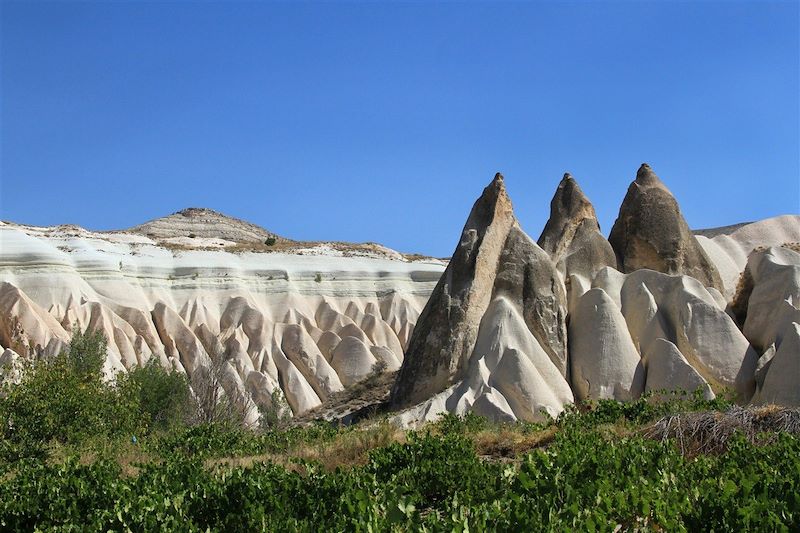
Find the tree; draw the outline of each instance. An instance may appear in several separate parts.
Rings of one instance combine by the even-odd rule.
[[[226,375],[236,372],[220,353],[211,356],[209,365],[200,365],[192,374],[190,382],[195,403],[195,409],[194,422],[201,424],[218,424],[234,426],[244,426],[257,407],[246,392],[242,391],[230,380],[226,380]]]
[[[137,401],[103,379],[102,368],[106,355],[107,342],[101,333],[82,333],[76,329],[68,349],[50,360],[28,361],[23,368],[21,382],[7,387],[5,396],[0,401],[1,436],[12,443],[17,455],[43,456],[49,443],[53,441],[64,443],[77,444],[94,437],[120,435],[136,431],[141,424]]]
[[[192,409],[192,399],[190,387],[185,375],[174,370],[167,370],[159,364],[156,358],[151,358],[145,365],[132,368],[127,375],[120,376],[117,383],[121,394],[133,396],[137,401],[139,410],[144,418],[149,430],[160,429],[165,429],[185,422],[190,418]]]

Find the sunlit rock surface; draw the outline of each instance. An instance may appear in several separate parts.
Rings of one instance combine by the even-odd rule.
[[[190,374],[220,356],[237,375],[228,381],[264,403],[276,387],[280,387],[295,414],[316,406],[329,395],[368,375],[377,360],[385,360],[389,370],[400,368],[403,352],[420,312],[445,266],[438,260],[406,261],[396,252],[375,246],[350,250],[324,243],[283,251],[250,250],[247,240],[256,242],[269,233],[235,219],[223,227],[222,236],[210,236],[220,216],[200,209],[199,225],[180,213],[127,232],[98,233],[71,226],[41,228],[4,223],[0,227],[0,345],[23,357],[52,357],[67,345],[73,328],[101,331],[110,341],[105,369],[108,375],[143,364],[151,358]]]

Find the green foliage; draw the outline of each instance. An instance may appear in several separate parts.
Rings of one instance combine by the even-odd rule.
[[[438,421],[431,425],[431,429],[438,429],[441,433],[446,435],[455,434],[460,435],[474,433],[486,429],[489,425],[487,419],[468,411],[465,415],[456,415],[451,413],[447,413],[440,417]]]
[[[274,246],[276,243],[276,238],[271,236],[266,239],[264,243],[267,246]]]
[[[652,422],[668,414],[678,412],[707,410],[720,411],[727,409],[733,404],[730,399],[720,396],[713,400],[705,400],[700,390],[690,396],[683,393],[673,393],[673,398],[669,400],[658,399],[649,395],[644,395],[637,400],[626,402],[611,400],[587,401],[579,405],[568,405],[555,422],[563,429],[588,430],[604,424],[611,424],[622,423],[640,425]]]
[[[107,355],[107,340],[101,332],[83,333],[75,326],[70,343],[65,355],[65,361],[71,373],[88,381],[94,381],[101,375],[103,366]]]
[[[145,365],[133,368],[125,375],[119,376],[117,385],[122,396],[134,398],[137,402],[139,411],[144,417],[148,430],[164,430],[177,424],[181,424],[188,420],[193,407],[191,393],[188,382],[184,375],[174,370],[166,370],[153,357]]]
[[[334,426],[320,423],[306,427],[295,427],[279,431],[254,432],[243,428],[233,428],[218,424],[204,424],[188,427],[176,428],[172,431],[158,435],[146,445],[157,454],[164,456],[172,456],[214,458],[230,456],[257,455],[268,453],[281,453],[300,443],[309,444],[328,442],[349,429],[338,429]]]
[[[104,382],[101,370],[105,356],[106,342],[100,334],[83,334],[76,331],[68,350],[51,360],[29,363],[23,371],[21,383],[8,387],[0,402],[0,418],[3,422],[0,432],[0,454],[9,459],[29,456],[44,457],[51,442],[77,444],[91,438],[107,437],[134,432],[139,426],[141,421],[135,398]]]
[[[272,392],[270,396],[270,404],[267,406],[259,406],[259,425],[262,430],[269,430],[283,427],[288,422],[290,409],[281,388],[276,387]]]
[[[324,473],[316,464],[299,462],[289,469],[271,463],[256,463],[248,467],[208,467],[201,446],[228,451],[262,452],[280,439],[264,434],[225,436],[212,426],[192,429],[180,436],[193,443],[194,449],[164,450],[160,460],[141,465],[137,475],[124,476],[117,462],[101,459],[87,465],[70,458],[59,465],[23,460],[13,473],[0,478],[0,528],[9,530],[58,529],[68,530],[197,531],[422,531],[611,531],[615,530],[696,531],[791,531],[800,528],[800,439],[785,434],[762,448],[738,438],[726,454],[687,459],[672,446],[634,436],[609,440],[598,431],[562,432],[549,447],[526,455],[519,466],[485,461],[476,456],[470,439],[454,434],[411,433],[408,442],[376,449],[366,465]],[[313,438],[311,432],[294,437]]]

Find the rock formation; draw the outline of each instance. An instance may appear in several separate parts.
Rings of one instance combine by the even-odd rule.
[[[755,222],[705,230],[694,231],[696,238],[719,271],[725,288],[723,293],[728,300],[732,299],[736,291],[740,275],[747,265],[748,258],[755,249],[782,245],[788,243],[800,243],[800,215],[784,215]]]
[[[674,197],[648,165],[644,163],[638,171],[635,181],[631,183],[620,209],[619,215],[610,233],[609,241],[615,252],[620,270],[627,273],[646,268],[669,274],[685,274],[693,277],[705,285],[723,292],[724,287],[718,271],[689,229]]]
[[[628,274],[622,274],[607,267],[598,273],[592,283],[592,289],[601,288],[616,305],[624,318],[631,341],[645,362],[645,370],[655,343],[661,338],[674,344],[682,355],[703,379],[721,390],[726,388],[737,394],[740,401],[748,401],[754,392],[757,354],[730,316],[725,311],[725,303],[717,300],[703,284],[688,276],[672,276],[645,269]],[[578,307],[589,293],[577,299]],[[673,379],[682,380],[690,377],[676,375]],[[571,336],[570,345],[576,340]],[[571,317],[570,328],[574,321]]]
[[[474,346],[481,318],[489,304],[503,243],[515,221],[510,200],[507,195],[502,176],[498,173],[475,203],[464,226],[460,240],[449,263],[421,314],[408,345],[403,366],[392,395],[395,405],[412,405],[446,389],[459,376]]]
[[[570,174],[565,174],[558,187],[550,205],[550,216],[538,241],[538,245],[548,253],[564,278],[568,280],[571,275],[578,275],[590,280],[598,270],[605,266],[617,267],[616,257],[613,249],[601,232],[593,206]]]
[[[453,257],[418,321],[392,394],[393,405],[400,407],[411,406],[440,393],[448,397],[441,405],[471,405],[475,403],[516,418],[536,419],[542,407],[554,413],[560,412],[569,390],[564,379],[567,373],[566,340],[566,297],[561,280],[550,257],[520,229],[504,187],[503,178],[498,174],[475,203]],[[529,387],[542,375],[552,376],[534,390]],[[423,406],[426,416],[434,411]],[[461,383],[452,390],[447,388],[456,383]]]
[[[144,235],[154,239],[167,239],[185,237],[192,239],[201,238],[225,240],[240,243],[265,243],[267,239],[283,240],[281,237],[257,225],[204,208],[187,208],[168,216],[159,218],[131,228],[129,232]]]
[[[443,411],[461,414],[471,411],[500,420],[538,420],[543,412],[554,416],[573,400],[612,398],[631,401],[644,393],[699,393],[710,399],[723,390],[733,393],[741,404],[750,401],[756,391],[757,370],[760,384],[754,401],[794,401],[792,395],[775,395],[775,390],[786,386],[785,378],[778,386],[770,368],[780,353],[783,369],[793,369],[798,360],[792,349],[796,308],[788,304],[799,300],[795,273],[775,270],[800,264],[800,255],[789,257],[794,252],[774,252],[765,264],[751,256],[754,284],[751,306],[770,305],[772,309],[755,312],[773,323],[772,328],[760,322],[753,327],[772,347],[773,359],[759,364],[758,353],[728,313],[727,293],[714,265],[689,230],[672,195],[645,164],[631,186],[613,231],[615,248],[603,239],[591,205],[569,175],[564,177],[551,204],[551,216],[539,241],[558,265],[559,274],[514,220],[498,254],[496,242],[488,241],[486,227],[475,227],[476,212],[485,212],[486,198],[511,205],[496,179],[475,206],[455,256],[419,320],[393,392],[394,406],[406,407],[395,420],[411,427],[437,418]],[[567,360],[556,356],[562,344],[558,328],[547,330],[543,325],[560,325],[558,305],[562,297],[557,280],[564,276],[569,288]],[[481,316],[474,345],[460,344],[457,352],[450,349],[447,331],[475,331],[477,315]],[[491,283],[491,296],[486,307],[453,295],[452,285],[485,295]],[[496,269],[470,270],[462,266],[464,258],[482,254],[496,262]],[[781,334],[791,340],[781,353]],[[550,313],[532,312],[543,304]],[[563,372],[562,363],[567,362],[570,372]],[[625,272],[616,271],[617,259]],[[734,231],[747,232],[747,224]],[[467,274],[454,279],[454,271]]]
[[[697,370],[692,367],[674,343],[662,338],[657,338],[651,345],[643,360],[647,370],[645,391],[653,394],[694,392],[699,390],[704,398],[709,400],[715,398],[715,394],[708,383]]]
[[[54,356],[67,346],[73,329],[100,331],[109,341],[105,373],[110,376],[154,358],[191,376],[215,360],[222,360],[223,386],[248,392],[257,404],[270,405],[273,391],[279,387],[295,415],[315,407],[330,395],[370,374],[376,361],[383,360],[387,371],[397,370],[403,359],[403,348],[423,306],[445,266],[437,260],[404,261],[395,253],[374,252],[350,258],[326,245],[307,245],[300,253],[241,251],[230,253],[225,246],[209,250],[208,243],[251,238],[240,232],[241,221],[223,221],[217,234],[212,223],[199,221],[224,217],[203,209],[190,215],[177,214],[157,222],[158,237],[129,232],[94,233],[75,227],[40,228],[0,223],[0,347],[25,358]],[[189,230],[198,232],[195,237],[180,237],[198,247],[169,248],[170,239]],[[269,233],[260,229],[258,239]]]
[[[798,386],[798,376],[800,376],[800,324],[792,322],[783,333],[783,338],[779,348],[774,352],[764,376],[763,381],[754,399],[754,403],[761,404],[775,404],[796,407],[800,407],[800,386]]]
[[[569,174],[561,181],[551,204],[551,215],[537,245],[519,226],[501,175],[497,175],[473,206],[451,261],[409,260],[397,252],[375,245],[294,243],[248,223],[207,210],[193,208],[122,232],[91,232],[71,225],[46,229],[0,222],[0,382],[15,382],[23,359],[53,357],[67,346],[73,329],[100,331],[109,341],[104,370],[108,377],[153,359],[187,374],[193,383],[213,366],[226,393],[243,393],[254,405],[273,407],[273,393],[280,390],[294,415],[309,412],[379,370],[398,371],[390,403],[403,410],[394,419],[412,427],[448,413],[474,412],[495,419],[536,421],[559,414],[566,404],[590,398],[635,399],[643,393],[699,391],[708,399],[723,391],[734,392],[741,403],[800,405],[800,217],[791,215],[691,234],[673,197],[648,166],[643,165],[630,187],[608,242],[601,235],[593,208]],[[389,388],[389,375],[383,377],[382,402]],[[264,241],[275,237],[278,251]]]
[[[779,349],[786,331],[791,331],[791,323],[800,323],[800,253],[789,248],[779,247],[773,247],[751,254],[744,275],[752,277],[752,285],[746,298],[746,318],[743,325],[743,333],[760,353],[772,345]]]
[[[747,290],[747,295],[739,295],[745,302],[747,312],[743,330],[752,345],[761,353],[756,377],[758,386],[753,403],[774,403],[800,407],[800,387],[797,382],[800,371],[800,253],[791,248],[800,248],[795,245],[784,247],[773,247],[752,253],[748,260],[745,274],[749,277],[751,286],[741,288]]]
[[[638,398],[644,390],[645,382],[644,366],[628,331],[625,320],[619,308],[603,289],[595,288],[590,290],[580,298],[576,309],[572,310],[569,329],[571,375],[573,389],[578,400],[593,399],[611,399],[630,400]]]
[[[481,322],[479,332],[464,379],[445,390],[403,412],[397,419],[403,426],[416,427],[426,422],[436,420],[444,411],[462,415],[469,411],[495,420],[506,421],[520,420],[542,421],[545,415],[555,417],[562,411],[564,406],[575,400],[567,382],[526,324],[518,306],[503,295],[493,299]]]

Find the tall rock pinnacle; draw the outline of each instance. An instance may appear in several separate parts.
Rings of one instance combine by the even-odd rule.
[[[631,184],[620,208],[619,214],[609,236],[609,241],[615,252],[620,270],[627,273],[644,268],[670,274],[684,274],[694,277],[708,287],[724,290],[720,275],[716,268],[691,232],[680,210],[676,200],[647,163],[639,168],[636,178]]]
[[[567,173],[561,181],[551,202],[550,218],[538,240],[538,245],[549,254],[559,271],[567,278],[572,274],[576,274],[591,278],[596,271],[605,266],[617,267],[616,257],[611,246],[601,233],[594,208],[573,177]]]
[[[524,317],[527,328],[537,339],[562,374],[566,374],[566,359],[565,296],[563,287],[551,259],[519,227],[501,175],[497,174],[473,206],[449,265],[440,279],[416,324],[392,393],[392,403],[399,407],[411,405],[422,401],[443,390],[463,377],[474,349],[481,321],[494,296],[500,294],[511,299]]]

